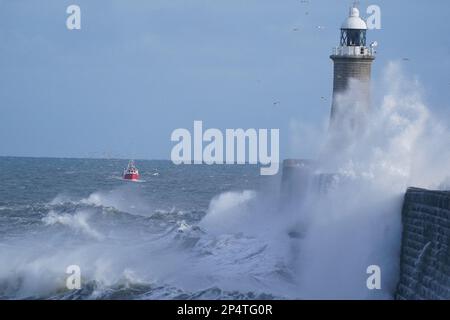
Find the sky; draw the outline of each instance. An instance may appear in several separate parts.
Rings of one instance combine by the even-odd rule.
[[[346,17],[352,1],[342,0],[196,0],[38,0],[0,0],[0,156],[68,157],[113,157],[143,159],[169,159],[174,142],[169,141],[172,131],[178,128],[192,129],[194,120],[202,120],[205,128],[279,128],[281,158],[312,156],[310,150],[292,146],[292,140],[301,141],[302,136],[293,138],[292,124],[299,123],[315,127],[322,127],[329,119],[332,90],[332,62],[329,58],[332,48],[339,43],[339,27]],[[450,114],[450,30],[448,16],[450,0],[359,1],[361,13],[372,3],[381,7],[382,29],[368,32],[369,43],[376,40],[379,44],[377,58],[373,67],[373,78],[376,83],[389,61],[399,61],[408,76],[417,78],[423,84],[426,101],[434,113],[446,120]],[[73,3],[81,7],[81,30],[67,30],[66,25],[66,8]]]

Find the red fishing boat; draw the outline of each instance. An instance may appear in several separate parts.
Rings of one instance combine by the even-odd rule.
[[[124,171],[123,175],[123,179],[128,180],[135,181],[139,180],[139,172],[135,165],[133,160],[131,160],[128,164],[127,168]]]

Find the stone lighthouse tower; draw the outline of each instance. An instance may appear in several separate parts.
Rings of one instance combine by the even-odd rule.
[[[330,57],[333,61],[334,65],[333,97],[331,113],[330,126],[333,135],[337,131],[353,134],[363,128],[366,115],[370,107],[370,91],[371,65],[375,58],[375,54],[374,45],[367,46],[366,38],[367,28],[366,22],[360,17],[360,13],[357,6],[350,7],[349,17],[343,23],[341,27],[340,45],[334,48]]]
[[[334,48],[331,57],[334,67],[333,96],[329,131],[327,143],[323,149],[319,160],[285,159],[283,165],[282,188],[283,202],[293,206],[301,203],[308,190],[324,191],[334,181],[334,174],[318,173],[316,169],[323,165],[322,160],[328,159],[329,154],[345,156],[344,149],[359,137],[366,127],[366,122],[370,106],[370,93],[371,67],[375,57],[375,44],[367,46],[367,24],[361,17],[357,6],[352,6],[348,18],[344,21],[341,27],[340,42],[339,46]],[[324,167],[319,170],[323,171]]]

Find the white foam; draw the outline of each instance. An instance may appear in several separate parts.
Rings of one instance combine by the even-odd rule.
[[[341,183],[326,196],[320,196],[312,205],[308,205],[298,213],[307,217],[308,225],[307,232],[299,248],[298,279],[304,298],[348,298],[352,299],[379,298],[392,298],[398,278],[401,231],[401,208],[404,194],[408,186],[431,188],[437,188],[450,173],[450,132],[432,116],[430,109],[426,107],[420,95],[421,89],[417,81],[409,81],[397,64],[391,63],[386,70],[384,80],[386,87],[381,104],[370,116],[366,131],[345,148],[327,149],[321,162],[325,164],[322,169],[326,172],[338,172],[342,177],[346,177],[346,183]],[[368,276],[365,272],[367,267],[372,264],[379,265],[382,271],[382,291],[369,291],[364,284]],[[352,97],[352,87],[346,94]]]
[[[220,194],[211,200],[207,214],[201,222],[201,226],[212,232],[217,232],[221,233],[226,232],[234,232],[243,229],[239,227],[247,223],[245,217],[252,205],[252,201],[256,196],[256,192],[251,190],[245,190],[240,192],[228,192]]]
[[[93,238],[99,240],[103,239],[103,236],[89,225],[88,221],[90,217],[90,213],[85,211],[79,211],[72,215],[67,213],[59,214],[52,210],[42,219],[45,224],[50,225],[60,224],[68,227],[72,229],[77,232],[80,232]]]

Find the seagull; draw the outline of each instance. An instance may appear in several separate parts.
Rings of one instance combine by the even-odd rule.
[[[410,61],[410,59],[408,58],[404,58],[401,60],[406,61]]]
[[[317,26],[317,29],[321,30],[326,28],[323,26]]]
[[[295,32],[299,31],[299,28],[294,28],[291,30]]]
[[[275,106],[280,104],[280,101],[276,101],[272,104]]]

